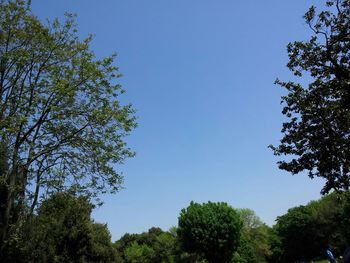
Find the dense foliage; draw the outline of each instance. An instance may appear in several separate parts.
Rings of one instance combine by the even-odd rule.
[[[260,220],[253,210],[244,208],[246,209],[238,209],[236,210],[240,216],[241,220],[243,221],[243,225],[240,242],[238,249],[235,253],[233,263],[252,263],[257,262],[262,263],[266,263],[268,259],[271,255],[270,246],[268,241],[269,233],[269,227]]]
[[[298,260],[310,260],[316,258],[324,258],[326,249],[330,246],[334,253],[339,256],[343,253],[345,249],[350,243],[350,238],[348,229],[350,217],[348,208],[350,201],[350,196],[348,192],[341,194],[333,193],[324,197],[317,201],[313,201],[305,206],[300,206],[289,209],[287,213],[277,218],[277,223],[274,227],[275,234],[272,245],[275,251],[273,262],[294,262]]]
[[[215,262],[246,263],[286,263],[308,261],[326,258],[326,249],[330,247],[335,256],[341,256],[350,243],[349,227],[350,217],[350,193],[333,193],[325,196],[321,199],[307,204],[289,209],[287,213],[278,217],[274,226],[270,227],[263,223],[251,209],[236,209],[233,217],[229,221],[226,213],[216,213],[219,209],[213,212],[206,204],[202,205],[193,203],[187,208],[182,210],[179,218],[179,227],[165,232],[158,228],[152,228],[147,232],[140,234],[126,234],[114,244],[117,252],[118,262],[124,263],[141,262],[167,262],[184,263]],[[237,224],[243,226],[234,244],[224,253],[225,246],[218,247],[218,243],[225,243],[229,236],[221,234],[226,232],[230,223]],[[214,262],[213,258],[219,250],[226,258],[218,257]],[[215,255],[211,258],[206,257],[208,253]],[[217,203],[210,203],[217,208]],[[186,219],[186,223],[180,221]],[[228,205],[224,204],[225,210]]]
[[[67,193],[59,193],[54,195],[42,203],[37,215],[27,218],[17,230],[16,235],[12,235],[10,241],[10,245],[6,246],[7,249],[2,258],[7,262],[69,262],[115,262],[116,254],[111,242],[111,237],[106,225],[93,222],[91,218],[92,205],[86,197],[77,197]]]
[[[21,220],[29,214],[33,214],[41,199],[45,200],[51,193],[66,190],[83,193],[91,196],[108,191],[115,192],[120,188],[122,177],[116,170],[116,164],[121,164],[125,158],[133,156],[133,152],[128,149],[123,139],[135,126],[133,110],[130,106],[122,106],[117,98],[123,91],[115,81],[119,76],[118,69],[113,65],[114,55],[98,61],[89,47],[91,38],[79,40],[72,15],[67,15],[67,20],[62,24],[56,20],[45,24],[32,14],[26,2],[22,0],[0,0],[0,158],[0,253],[13,232],[22,224]]]
[[[125,263],[138,262],[156,262],[197,263],[203,263],[208,262],[204,257],[202,252],[197,250],[195,251],[184,249],[183,237],[178,236],[179,228],[174,227],[167,231],[163,231],[158,228],[152,228],[147,232],[139,234],[126,234],[114,243],[117,253],[117,262]],[[271,256],[270,248],[268,240],[268,233],[269,227],[263,223],[251,209],[238,209],[234,217],[237,221],[237,213],[243,222],[243,227],[239,241],[239,245],[236,251],[233,251],[234,247],[230,248],[230,259],[225,262],[238,263],[260,263],[267,262],[267,258]],[[213,231],[211,233],[207,232],[207,240],[211,239],[214,240],[218,238],[217,232]]]
[[[287,90],[287,95],[281,98],[284,105],[283,113],[289,120],[283,124],[282,132],[284,135],[279,146],[275,147],[271,146],[276,155],[287,155],[291,158],[279,162],[279,167],[294,174],[306,170],[311,178],[316,176],[326,179],[326,183],[321,193],[328,193],[331,189],[342,190],[348,190],[350,185],[350,25],[350,0],[331,0],[327,2],[327,10],[317,13],[315,7],[311,7],[304,17],[307,24],[314,34],[309,41],[297,41],[288,45],[289,62],[288,67],[295,76],[302,77],[307,80],[312,79],[308,86],[291,81],[285,82],[279,80],[275,82]]]
[[[177,240],[174,232],[165,232],[158,228],[152,228],[148,230],[150,231],[140,234],[126,234],[119,240],[115,244],[116,249],[119,262],[124,263],[143,262],[147,263],[147,262],[151,263],[174,262],[177,252]]]
[[[182,210],[179,217],[178,228],[177,232],[183,249],[191,253],[195,253],[207,260],[210,263],[223,263],[230,262],[234,252],[238,248],[242,226],[242,221],[238,213],[231,207],[225,203],[216,203],[210,202],[202,204],[192,202],[187,208]]]

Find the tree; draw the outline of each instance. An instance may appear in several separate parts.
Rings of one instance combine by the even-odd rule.
[[[349,201],[349,192],[343,192],[341,193],[332,193],[327,195],[323,197],[319,200],[310,202],[307,206],[311,209],[315,227],[316,227],[315,235],[321,254],[324,254],[326,250],[329,246],[332,248],[332,252],[337,255],[341,255],[347,246],[348,242],[347,240],[348,236],[346,233],[349,225],[347,221],[350,219],[349,215],[346,215],[346,207]]]
[[[187,208],[182,210],[179,217],[178,228],[177,232],[184,251],[197,254],[205,259],[210,263],[223,263],[230,262],[234,252],[237,248],[239,244],[242,222],[237,212],[231,207],[225,203],[221,202],[217,203],[210,202],[202,204],[191,202]]]
[[[1,154],[0,185],[0,243],[1,249],[11,232],[11,227],[15,226],[28,214],[33,214],[41,198],[45,198],[55,192],[69,189],[73,192],[78,192],[95,197],[100,193],[119,191],[123,177],[116,171],[116,165],[122,164],[125,158],[135,155],[122,139],[136,126],[131,105],[122,106],[119,100],[119,96],[123,91],[115,81],[120,75],[113,63],[115,56],[97,60],[89,47],[91,38],[79,40],[73,16],[67,14],[67,20],[62,24],[57,20],[44,24],[32,14],[28,5],[22,0],[0,0],[0,149]]]
[[[349,203],[349,192],[344,192],[340,193],[332,193],[324,196],[318,200],[309,202],[306,206],[300,206],[289,209],[287,213],[277,218],[277,224],[269,231],[269,240],[272,254],[269,258],[269,262],[294,262],[297,260],[307,260],[325,257],[327,248],[330,247],[335,255],[341,255],[348,245],[349,221],[350,217],[347,210]]]
[[[120,258],[118,262],[152,262],[156,263],[169,262],[173,262],[176,253],[176,249],[177,241],[175,236],[169,232],[165,232],[160,229],[161,228],[153,227],[146,232],[139,234],[126,234],[122,236],[120,240],[116,241],[115,248],[119,257]]]
[[[88,262],[97,262],[101,263],[114,262],[118,262],[116,258],[116,252],[112,244],[111,239],[111,235],[108,229],[106,224],[92,222],[91,225],[90,244],[88,256]]]
[[[169,263],[174,262],[175,253],[176,245],[176,239],[171,233],[167,232],[164,232],[159,235],[156,238],[155,242],[153,246],[155,253],[155,257],[153,261],[155,263],[161,263],[165,262]]]
[[[82,262],[114,262],[116,254],[111,241],[111,237],[106,225],[93,222],[91,219],[91,213],[93,206],[86,197],[77,197],[67,193],[58,193],[53,195],[48,199],[44,201],[40,207],[37,215],[30,217],[24,222],[19,230],[20,234],[17,238],[16,242],[6,247],[6,253],[4,253],[2,259],[8,262]]]
[[[276,225],[273,226],[273,227],[269,229],[268,234],[268,241],[270,248],[270,254],[268,260],[269,263],[281,263],[282,261],[283,254],[283,250],[281,238],[278,234]]]
[[[323,195],[332,189],[339,190],[348,190],[350,185],[350,42],[350,0],[331,0],[326,2],[327,10],[317,13],[313,5],[303,17],[314,34],[309,41],[297,41],[288,45],[289,62],[287,66],[295,76],[312,80],[308,86],[291,81],[285,82],[279,80],[275,82],[287,90],[287,94],[281,98],[284,106],[282,113],[289,119],[283,125],[282,131],[283,137],[279,146],[270,146],[273,150],[275,155],[286,155],[292,158],[287,160],[279,161],[279,168],[295,174],[307,170],[310,178],[318,177],[325,178],[326,182],[322,190]]]
[[[344,208],[342,212],[342,217],[341,215],[342,221],[341,219],[342,227],[343,236],[345,239],[348,246],[350,243],[350,231],[349,227],[350,223],[350,193],[348,192],[346,196],[344,198]]]
[[[276,229],[278,234],[281,239],[282,250],[283,250],[282,262],[294,262],[298,260],[310,260],[317,256],[320,250],[319,247],[319,243],[316,237],[317,228],[314,223],[311,211],[308,206],[300,206],[288,210],[288,213],[284,215],[277,218],[277,222]]]
[[[153,249],[147,245],[145,244],[141,244],[141,245],[136,242],[132,242],[130,246],[127,247],[124,253],[125,255],[125,262],[130,263],[142,263],[140,262],[149,263],[153,263],[152,259],[155,253]]]
[[[252,263],[257,262],[262,263],[266,262],[269,257],[271,253],[269,244],[268,240],[269,234],[268,236],[269,227],[260,220],[253,210],[245,208],[241,209],[236,209],[241,218],[243,223],[242,234],[240,245],[237,252],[240,259],[236,262],[248,263]]]

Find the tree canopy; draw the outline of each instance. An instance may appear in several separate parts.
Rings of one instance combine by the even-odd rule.
[[[4,241],[9,232],[9,226],[14,225],[27,213],[32,214],[41,198],[45,198],[54,192],[66,190],[83,193],[90,196],[95,196],[99,193],[119,191],[123,176],[115,168],[125,160],[135,154],[126,146],[124,138],[136,126],[134,112],[130,105],[122,105],[119,100],[119,95],[124,92],[116,80],[120,75],[117,67],[113,64],[115,55],[101,59],[96,59],[89,46],[91,40],[90,36],[83,40],[79,40],[73,16],[67,15],[64,24],[56,20],[44,23],[32,14],[27,3],[22,0],[0,0],[0,151],[1,155],[0,174],[0,242]]]
[[[42,202],[37,214],[22,222],[20,227],[16,228],[17,234],[12,236],[6,244],[6,249],[2,256],[3,262],[17,262],[19,263],[36,262],[115,262],[116,258],[116,253],[114,248],[112,247],[111,236],[105,224],[95,223],[91,218],[91,213],[93,206],[86,197],[78,197],[66,192],[63,192],[54,194],[49,198]]]
[[[273,228],[273,232],[271,236],[271,243],[274,255],[271,262],[294,262],[298,260],[311,260],[317,258],[324,258],[326,255],[326,249],[330,246],[335,255],[341,255],[349,243],[349,235],[348,226],[350,215],[348,210],[349,198],[349,192],[344,192],[340,194],[334,193],[325,196],[319,200],[310,202],[304,206],[300,206],[289,209],[287,213],[276,218],[277,223]]]
[[[287,95],[282,97],[283,113],[288,119],[283,125],[282,131],[283,135],[280,145],[271,147],[276,155],[287,155],[290,159],[279,161],[279,168],[295,174],[306,170],[310,177],[321,177],[327,180],[322,190],[323,195],[332,189],[339,190],[348,190],[350,185],[350,25],[350,0],[331,0],[326,2],[327,9],[318,13],[313,5],[303,17],[313,34],[308,41],[298,41],[288,44],[289,61],[287,66],[296,77],[303,77],[307,80],[311,79],[310,83],[306,85],[291,81],[285,82],[277,79],[276,83],[287,89]]]
[[[174,262],[176,257],[181,256],[177,254],[177,242],[176,238],[172,233],[163,231],[159,228],[153,227],[146,232],[139,234],[126,234],[119,239],[115,244],[115,248],[117,252],[118,259],[117,262],[125,263],[142,262],[158,263],[169,262]],[[183,262],[178,260],[175,262]]]
[[[338,258],[343,254],[350,241],[349,229],[350,211],[350,192],[327,194],[318,200],[312,201],[305,205],[290,208],[286,213],[278,217],[274,226],[270,227],[262,222],[252,209],[234,209],[224,203],[207,203],[203,204],[191,203],[189,207],[183,209],[180,215],[178,228],[174,227],[167,232],[155,227],[146,232],[139,234],[126,234],[114,244],[117,254],[117,262],[125,263],[138,262],[160,262],[194,263],[215,262],[246,263],[287,263],[326,259],[326,250],[330,247],[334,255]],[[232,208],[234,212],[232,221],[228,215]],[[237,225],[241,227],[237,236]],[[235,235],[234,244],[230,243]]]
[[[240,244],[236,253],[234,263],[252,263],[257,262],[262,263],[266,263],[271,254],[270,247],[268,241],[269,232],[269,227],[264,223],[261,220],[255,213],[253,210],[246,208],[236,209],[243,223],[243,225]]]
[[[224,202],[216,203],[210,202],[202,204],[192,202],[187,208],[182,210],[179,217],[178,228],[177,232],[184,251],[197,254],[205,259],[210,263],[227,263],[232,259],[234,251],[238,248],[241,234],[242,222],[238,213],[231,207]]]

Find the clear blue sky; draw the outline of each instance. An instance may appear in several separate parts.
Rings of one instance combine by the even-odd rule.
[[[125,176],[125,189],[113,196],[104,196],[105,205],[94,212],[93,217],[100,222],[107,222],[114,241],[125,233],[140,233],[155,225],[166,230],[176,224],[180,210],[188,205],[191,200],[198,202],[215,201],[224,201],[237,208],[247,207],[253,209],[264,222],[272,226],[276,217],[286,212],[288,208],[319,198],[322,182],[318,180],[310,180],[306,175],[292,176],[277,169],[276,158],[266,146],[276,144],[281,137],[280,130],[283,119],[281,112],[280,100],[283,90],[273,84],[276,77],[287,80],[293,78],[285,66],[287,62],[286,44],[291,41],[305,39],[311,34],[301,17],[311,4],[322,5],[325,1],[290,1],[271,0],[267,1],[197,0],[107,0],[100,1],[84,0],[62,0],[58,1],[32,0],[33,10],[41,19],[61,17],[65,11],[76,13],[79,33],[82,38],[91,33],[95,35],[92,48],[100,58],[115,52],[119,53],[116,63],[124,77],[119,80],[127,92],[121,100],[131,102],[137,110],[139,126],[128,139],[129,144],[138,154],[118,168]]]

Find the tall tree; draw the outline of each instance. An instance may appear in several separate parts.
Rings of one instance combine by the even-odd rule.
[[[271,146],[276,156],[285,155],[292,157],[279,162],[279,168],[295,174],[307,170],[309,177],[320,177],[325,178],[326,182],[322,190],[323,195],[332,189],[341,190],[349,190],[350,182],[350,0],[330,0],[326,2],[327,10],[318,13],[313,5],[303,17],[313,34],[309,41],[297,41],[288,45],[289,62],[288,67],[295,76],[312,80],[307,86],[292,81],[286,82],[277,79],[276,83],[287,89],[287,94],[281,98],[284,105],[283,114],[289,119],[283,125],[282,131],[284,135],[279,146]]]
[[[123,139],[136,125],[131,105],[122,106],[118,96],[124,91],[115,81],[119,76],[118,68],[113,65],[115,55],[98,61],[89,47],[91,38],[79,40],[73,16],[69,15],[63,24],[57,20],[44,24],[32,14],[26,2],[22,0],[0,0],[0,150],[2,158],[0,172],[0,242],[1,248],[9,234],[10,226],[14,226],[27,214],[33,213],[41,197],[47,196],[54,192],[70,189],[75,192],[80,192],[93,196],[106,191],[114,192],[118,191],[123,177],[116,171],[116,164],[122,164],[124,159],[135,155],[126,145]]]
[[[179,217],[179,221],[177,233],[184,251],[191,253],[195,253],[211,263],[226,263],[230,262],[236,249],[238,248],[242,226],[242,221],[238,213],[231,207],[225,203],[216,203],[210,202],[202,204],[192,202],[187,208],[182,210]]]

